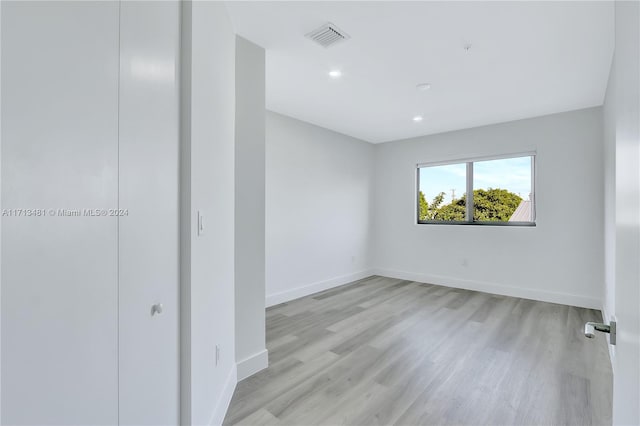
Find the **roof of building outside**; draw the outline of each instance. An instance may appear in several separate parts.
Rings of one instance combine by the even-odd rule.
[[[531,200],[522,200],[516,209],[511,217],[510,216],[509,222],[531,222],[532,217]]]

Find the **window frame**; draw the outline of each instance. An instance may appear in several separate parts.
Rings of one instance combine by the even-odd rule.
[[[496,226],[535,227],[537,223],[536,206],[536,160],[537,152],[533,151],[527,151],[500,155],[482,156],[460,159],[420,163],[416,164],[415,211],[414,221],[416,225],[463,225]],[[473,220],[474,207],[473,198],[473,165],[477,162],[516,158],[531,157],[531,215],[532,219],[530,222],[476,221]],[[467,199],[465,217],[466,215],[466,221],[438,221],[432,220],[420,221],[420,168],[450,165],[455,164],[466,164],[466,189]]]

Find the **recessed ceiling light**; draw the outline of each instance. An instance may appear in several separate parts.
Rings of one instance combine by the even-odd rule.
[[[419,122],[423,121],[423,116],[419,115],[417,115],[413,117],[413,121],[415,122]]]
[[[416,89],[420,91],[425,91],[430,89],[431,88],[431,84],[429,83],[421,83],[416,86]]]
[[[329,76],[333,78],[338,78],[342,76],[342,72],[339,70],[332,70],[329,72]]]

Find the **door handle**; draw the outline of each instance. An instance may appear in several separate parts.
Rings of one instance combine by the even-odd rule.
[[[609,325],[603,323],[589,322],[585,323],[584,331],[585,337],[591,339],[595,337],[595,331],[599,331],[601,332],[610,334],[609,342],[612,346],[616,344],[616,321],[611,321]]]
[[[156,314],[161,314],[163,311],[163,305],[160,303],[152,305],[151,310],[151,315],[153,316]]]

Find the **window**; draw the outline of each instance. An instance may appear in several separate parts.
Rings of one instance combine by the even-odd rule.
[[[419,221],[438,222],[465,221],[466,203],[465,191],[466,185],[466,163],[458,163],[438,166],[422,167],[418,168],[419,180]]]
[[[420,164],[417,168],[417,222],[421,224],[470,224],[511,225],[531,226],[535,224],[534,183],[535,154],[523,155],[461,161],[446,163]]]

